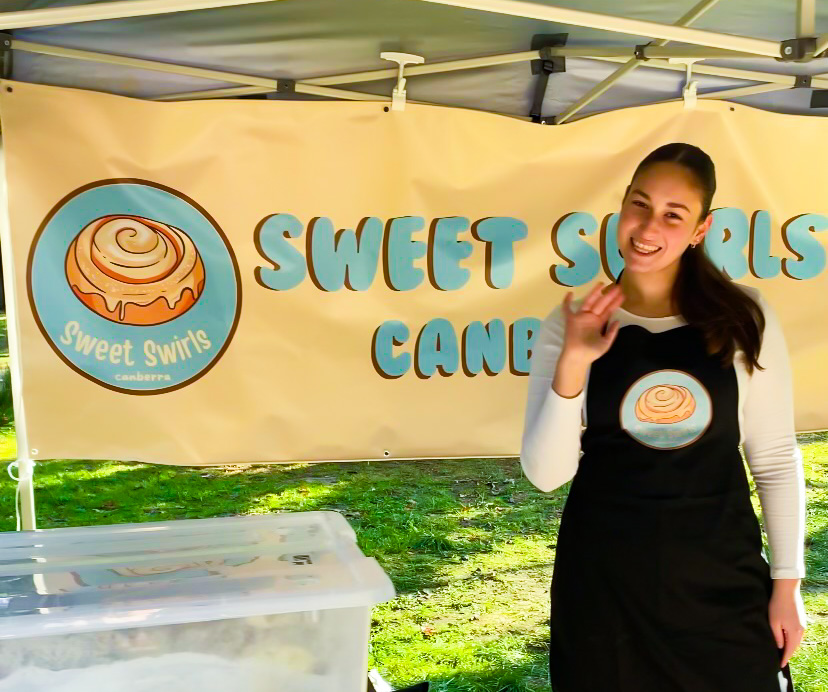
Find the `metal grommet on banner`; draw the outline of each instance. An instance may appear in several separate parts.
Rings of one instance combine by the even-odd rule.
[[[397,111],[401,111],[405,109],[406,99],[406,79],[404,76],[404,67],[408,64],[421,64],[425,62],[425,57],[412,54],[397,52],[382,52],[380,58],[398,63],[398,72],[397,83],[392,93],[392,101],[391,110]]]

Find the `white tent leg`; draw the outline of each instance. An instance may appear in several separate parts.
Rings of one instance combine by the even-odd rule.
[[[34,470],[34,461],[30,459],[28,455],[19,458],[17,462],[18,478],[17,494],[18,530],[32,530],[36,529],[36,517],[33,478]]]
[[[22,378],[21,353],[19,335],[18,304],[16,286],[16,269],[13,261],[12,240],[9,223],[4,149],[0,146],[0,244],[2,244],[2,254],[9,354],[17,449],[18,488],[17,494],[20,504],[16,504],[18,515],[18,528],[29,530],[36,528],[33,482],[34,456],[37,452],[29,448],[26,420],[22,392]]]

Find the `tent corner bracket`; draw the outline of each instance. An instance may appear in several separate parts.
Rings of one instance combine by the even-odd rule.
[[[11,78],[12,72],[12,61],[13,57],[12,46],[12,37],[11,33],[5,32],[0,32],[0,78],[7,79]]]
[[[814,57],[817,46],[817,37],[800,37],[780,42],[780,56],[777,60],[784,62],[807,61]]]
[[[566,72],[566,57],[551,55],[550,49],[565,46],[568,39],[568,33],[559,33],[557,34],[537,34],[532,37],[531,50],[539,52],[540,59],[530,61],[531,75],[537,75],[532,106],[530,112],[531,122],[538,124],[545,124],[553,119],[542,117],[543,103],[547,89],[548,81],[551,74]]]
[[[650,47],[653,44],[643,44],[635,46],[634,55],[636,60],[641,61],[648,61],[650,58],[646,54],[646,49]]]
[[[291,79],[277,79],[277,86],[276,93],[295,93],[296,89],[296,84],[295,80]]]

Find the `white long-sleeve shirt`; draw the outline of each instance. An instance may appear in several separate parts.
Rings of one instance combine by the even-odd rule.
[[[771,578],[801,578],[805,576],[804,557],[805,493],[801,453],[795,437],[791,367],[785,339],[775,312],[756,289],[741,285],[762,307],[766,321],[759,362],[765,369],[748,374],[739,350],[734,361],[739,391],[738,414],[741,444],[760,499],[771,556]],[[565,318],[560,304],[546,317],[533,347],[532,352],[521,454],[521,464],[527,478],[542,491],[549,492],[575,477],[581,454],[581,435],[586,426],[586,386],[575,398],[564,398],[551,387],[564,338]],[[621,326],[639,325],[652,332],[661,332],[687,324],[681,317],[647,318],[617,309],[611,319],[620,321]],[[582,301],[573,301],[573,309],[577,310]]]

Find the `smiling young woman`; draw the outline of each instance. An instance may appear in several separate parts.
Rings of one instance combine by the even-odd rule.
[[[554,692],[733,692],[793,692],[788,660],[803,638],[805,618],[798,582],[804,575],[804,480],[793,425],[791,373],[785,341],[774,312],[757,290],[731,283],[708,259],[701,244],[710,226],[715,182],[714,164],[702,150],[687,144],[666,144],[639,163],[624,196],[618,226],[618,244],[626,266],[613,287],[598,285],[581,301],[569,295],[547,317],[533,349],[521,459],[527,477],[545,492],[572,480],[559,531],[551,589],[550,676]],[[758,489],[773,563],[763,557],[760,526],[751,504],[749,482],[739,450],[741,443]]]

